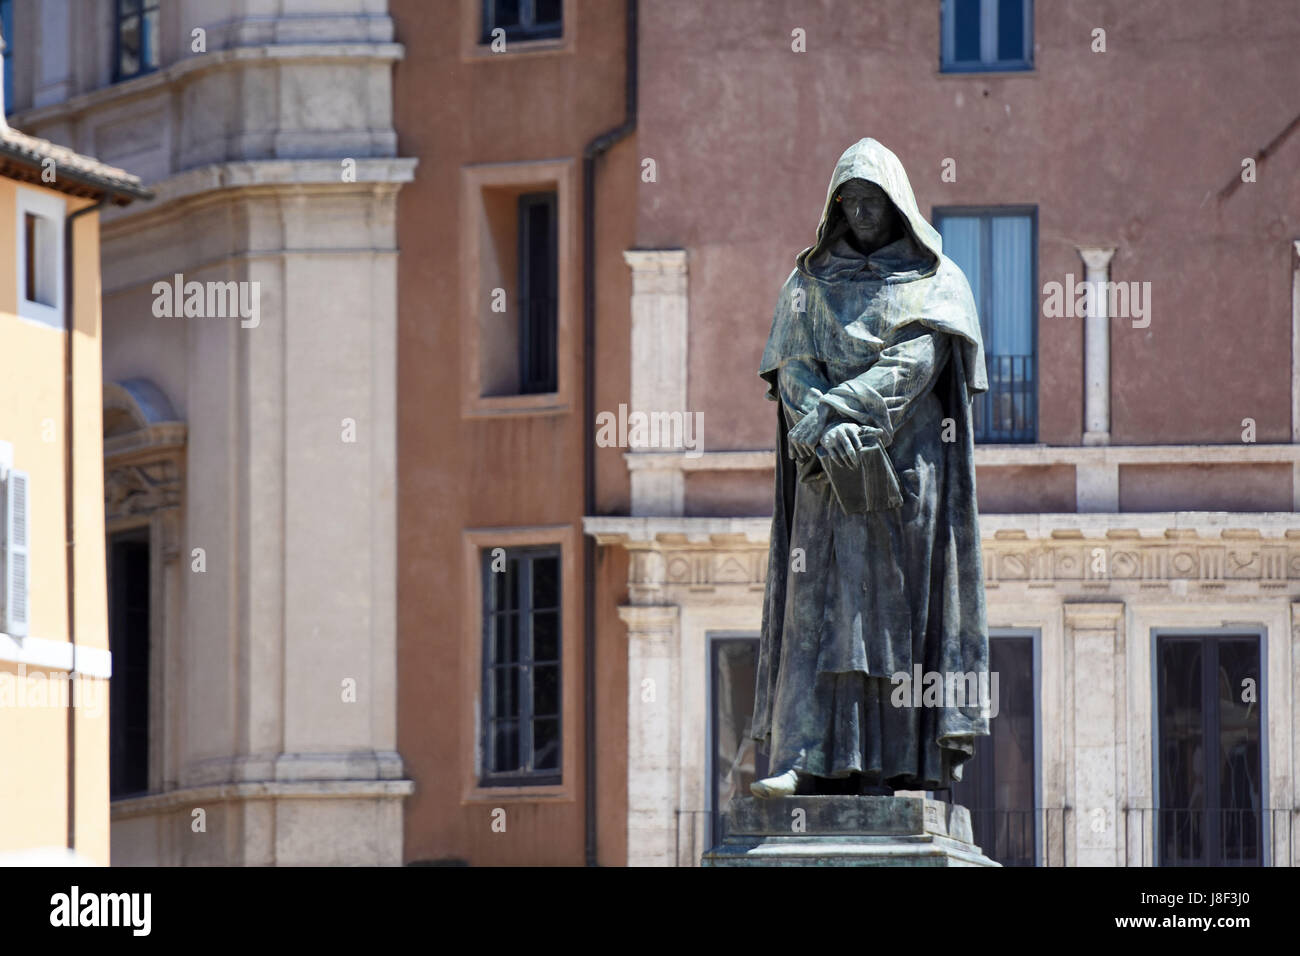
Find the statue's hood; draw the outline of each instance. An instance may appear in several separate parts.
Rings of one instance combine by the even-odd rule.
[[[835,167],[817,230],[817,242],[797,256],[797,268],[806,274],[825,279],[846,278],[865,269],[876,273],[888,281],[904,281],[931,276],[939,269],[942,251],[941,235],[921,216],[904,168],[894,153],[872,138],[863,138],[844,151]],[[833,229],[831,225],[836,190],[853,178],[877,184],[889,196],[905,224],[905,237],[882,248],[865,259],[848,245],[842,229]]]

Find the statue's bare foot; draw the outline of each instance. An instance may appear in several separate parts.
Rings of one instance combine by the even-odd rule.
[[[795,794],[798,781],[798,774],[794,769],[782,774],[757,781],[751,784],[751,791],[754,796],[765,799],[788,796]]]

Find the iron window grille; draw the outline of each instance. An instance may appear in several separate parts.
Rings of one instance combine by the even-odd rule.
[[[558,38],[562,36],[563,24],[563,0],[484,0],[483,6],[481,42],[485,44],[491,42],[493,30],[502,29],[507,41],[520,41]]]

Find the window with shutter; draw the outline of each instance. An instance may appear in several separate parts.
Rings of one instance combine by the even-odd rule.
[[[5,482],[5,578],[4,631],[12,636],[26,636],[28,629],[29,601],[29,498],[28,494],[29,482],[27,472],[10,469]]]

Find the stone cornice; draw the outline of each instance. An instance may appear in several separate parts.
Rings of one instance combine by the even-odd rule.
[[[183,171],[151,184],[155,199],[134,209],[134,215],[121,215],[124,209],[102,217],[102,232],[106,238],[135,228],[157,216],[169,214],[171,205],[200,198],[209,194],[239,191],[337,193],[363,191],[369,192],[384,191],[395,192],[400,186],[413,180],[418,162],[415,158],[391,157],[357,157],[355,181],[344,182],[341,178],[341,159],[288,159],[274,158],[213,164]]]
[[[46,106],[30,108],[15,114],[11,119],[16,129],[55,122],[75,122],[83,113],[146,94],[165,90],[181,78],[229,67],[253,64],[271,60],[305,62],[332,62],[348,60],[369,60],[394,63],[404,58],[404,47],[401,43],[344,42],[326,43],[254,44],[191,55],[146,75],[101,87]]]
[[[110,805],[111,817],[114,821],[223,802],[274,799],[401,799],[414,793],[414,782],[410,780],[332,780],[328,781],[267,782],[248,782],[184,788],[113,801]]]
[[[661,540],[674,543],[678,541],[701,544],[734,540],[738,538],[766,546],[772,518],[713,517],[587,516],[583,520],[583,532],[593,535],[599,545],[620,545],[626,547],[655,547]]]
[[[103,438],[103,453],[108,469],[129,463],[138,458],[147,458],[171,455],[184,449],[187,439],[187,424],[177,421],[152,424],[123,434]]]
[[[1300,548],[1300,512],[1220,512],[1188,511],[1178,512],[995,514],[980,515],[982,539],[995,542],[1031,539],[1160,539],[1215,538],[1249,540],[1262,537],[1293,539]],[[631,547],[654,547],[664,543],[723,544],[737,540],[767,544],[772,517],[594,516],[583,517],[583,532],[594,536],[598,544]]]
[[[1272,463],[1281,464],[1300,462],[1300,444],[1282,443],[1233,443],[1219,444],[1070,446],[1052,446],[1037,444],[979,444],[975,446],[976,465],[980,467],[1076,465],[1140,465],[1191,464],[1207,465]],[[679,451],[628,452],[623,455],[629,470],[652,469],[656,470],[679,469],[685,471],[768,470],[774,467],[774,449],[713,451],[690,457]]]

